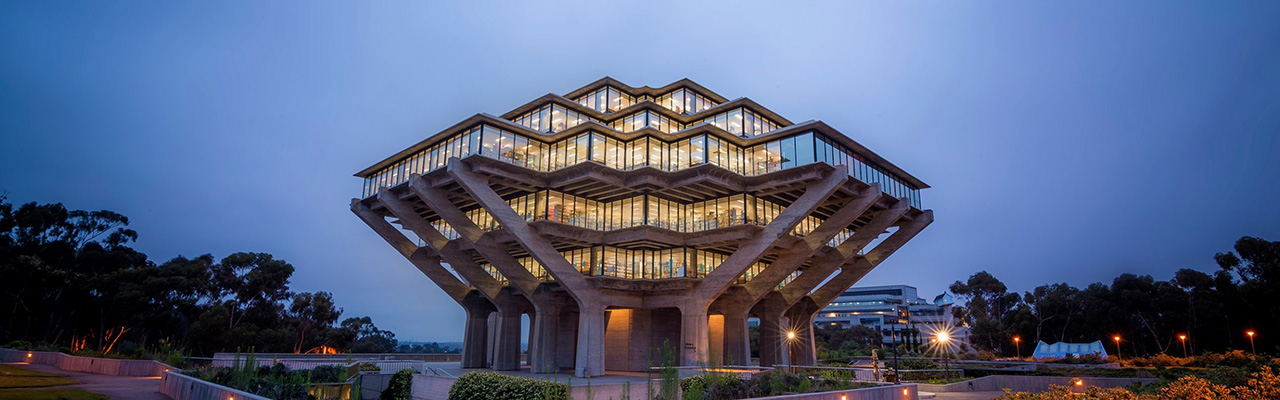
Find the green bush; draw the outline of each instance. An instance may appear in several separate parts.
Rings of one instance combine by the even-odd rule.
[[[734,374],[714,373],[710,372],[683,379],[680,382],[684,400],[722,400],[739,399],[752,397],[753,393],[752,388],[747,381]]]
[[[23,340],[15,340],[4,346],[12,349],[23,350],[31,350],[33,347],[31,342]]]
[[[412,375],[415,372],[411,369],[404,369],[395,373],[388,385],[381,394],[379,400],[409,400],[411,395]]]
[[[476,400],[499,399],[524,400],[568,400],[569,388],[568,384],[544,380],[509,376],[494,372],[482,371],[475,371],[461,375],[450,388],[449,395],[449,400]]]

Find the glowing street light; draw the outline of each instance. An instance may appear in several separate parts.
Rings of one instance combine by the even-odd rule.
[[[1182,346],[1184,353],[1184,358],[1188,357],[1186,345],[1186,334],[1182,334],[1178,336],[1182,344]]]
[[[790,340],[795,340],[796,338],[796,332],[794,331],[788,331],[787,334],[787,339]]]
[[[1118,361],[1122,358],[1120,352],[1120,345],[1121,337],[1118,335],[1112,337],[1116,344],[1117,350],[1116,356]]]
[[[1251,349],[1254,355],[1256,355],[1256,348],[1254,345],[1254,338],[1255,332],[1251,330],[1250,330],[1246,332],[1246,333],[1249,338],[1251,346]]]
[[[938,331],[936,335],[936,342],[944,349],[944,380],[949,380],[949,346],[950,336],[948,332],[944,331]]]
[[[1020,337],[1016,336],[1012,338],[1015,343],[1016,351],[1017,358],[1021,359],[1020,354]]]

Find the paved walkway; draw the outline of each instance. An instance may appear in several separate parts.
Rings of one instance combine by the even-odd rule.
[[[976,391],[974,392],[937,392],[934,399],[939,400],[988,400],[1003,395],[1003,391]]]
[[[115,400],[170,400],[168,397],[158,392],[160,377],[128,377],[94,374],[81,372],[65,371],[51,365],[20,363],[3,363],[34,371],[68,375],[69,379],[75,380],[81,384],[54,387],[41,389],[77,389],[106,395]]]

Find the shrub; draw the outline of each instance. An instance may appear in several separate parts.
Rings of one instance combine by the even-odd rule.
[[[916,370],[939,369],[943,368],[938,363],[928,359],[906,359],[898,361],[898,368],[902,370]]]
[[[395,373],[388,385],[381,394],[379,400],[409,400],[411,397],[412,375],[415,372],[411,369],[404,369]]]
[[[494,372],[484,371],[475,371],[462,374],[449,389],[449,400],[475,400],[498,399],[527,400],[568,400],[569,388],[568,384],[544,380],[509,376]]]
[[[31,342],[23,340],[14,340],[9,343],[5,346],[12,349],[23,350],[31,350],[33,347]]]
[[[747,381],[734,374],[716,373],[704,373],[704,374],[682,379],[680,383],[684,400],[723,400],[740,399],[752,397],[753,391]]]

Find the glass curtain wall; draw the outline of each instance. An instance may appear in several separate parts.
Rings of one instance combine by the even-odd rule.
[[[657,97],[653,101],[662,106],[682,114],[689,115],[704,111],[714,107],[717,103],[693,91],[682,88]]]
[[[704,164],[712,164],[742,175],[751,176],[770,173],[817,162],[848,166],[850,175],[866,183],[878,183],[886,194],[899,198],[907,198],[913,206],[921,207],[919,190],[824,135],[808,132],[743,148],[711,135],[700,135],[674,142],[665,142],[652,137],[645,137],[626,142],[599,133],[584,133],[552,143],[548,143],[483,124],[416,153],[366,178],[363,190],[364,198],[375,194],[379,188],[395,186],[405,182],[411,174],[421,174],[443,167],[448,159],[478,154],[538,171],[553,171],[591,160],[619,170],[629,170],[647,166],[666,171],[676,171]]]
[[[630,132],[645,128],[652,128],[665,133],[670,133],[682,130],[686,127],[677,121],[671,120],[661,115],[646,110],[621,118],[610,123],[610,127],[621,132]]]
[[[602,88],[582,96],[575,100],[579,104],[603,113],[610,113],[628,107],[636,102],[635,97],[622,92],[608,86]]]
[[[772,131],[778,129],[779,125],[743,107],[739,107],[699,121],[699,123],[708,123],[731,133],[748,137],[755,137]]]
[[[588,121],[592,120],[592,118],[567,109],[558,105],[550,104],[539,109],[522,115],[512,121],[537,132],[553,133],[562,131]]]

